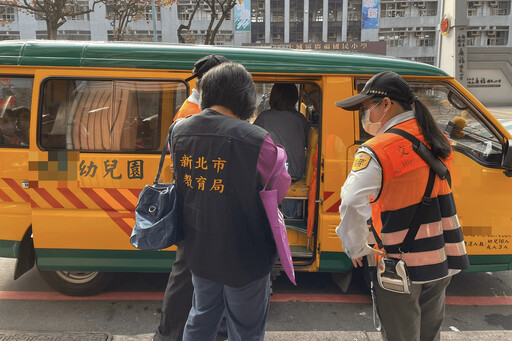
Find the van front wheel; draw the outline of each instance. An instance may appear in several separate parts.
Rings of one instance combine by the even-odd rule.
[[[39,271],[44,280],[53,288],[57,291],[66,295],[73,296],[89,296],[97,294],[103,291],[113,280],[113,273],[99,272],[71,271]]]

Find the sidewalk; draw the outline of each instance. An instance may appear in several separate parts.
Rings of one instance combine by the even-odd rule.
[[[265,340],[272,341],[381,341],[380,333],[376,332],[344,331],[346,332],[331,331],[307,331],[285,332],[278,332],[270,331],[265,333]],[[487,331],[448,332],[441,332],[441,340],[444,341],[496,341],[508,341],[512,340],[512,330],[496,331]],[[151,341],[153,334],[143,334],[134,336],[120,335],[114,335],[113,341]]]
[[[113,335],[103,332],[30,332],[8,331],[0,331],[0,341],[103,341],[152,341],[153,334],[123,335]],[[378,341],[382,340],[379,332],[347,331],[270,331],[265,333],[265,340],[272,341]],[[502,341],[508,341],[512,340],[512,331],[487,331],[441,332],[441,341]]]
[[[295,331],[291,332],[283,331],[270,331],[265,333],[265,340],[272,341],[382,341],[380,333],[376,332],[346,331]],[[463,332],[441,332],[441,341],[502,341],[508,341],[512,340],[512,331],[467,331]],[[132,336],[118,335],[114,335],[113,341],[151,341],[153,334],[142,334]]]

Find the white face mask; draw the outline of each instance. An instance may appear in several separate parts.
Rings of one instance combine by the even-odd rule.
[[[378,132],[382,126],[381,122],[385,114],[382,116],[378,122],[371,122],[370,119],[370,114],[373,109],[379,105],[383,101],[381,100],[372,107],[372,108],[364,110],[364,114],[361,120],[362,122],[363,129],[369,134],[373,136],[375,136]]]

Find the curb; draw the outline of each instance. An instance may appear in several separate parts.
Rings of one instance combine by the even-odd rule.
[[[382,340],[381,336],[379,332],[349,331],[269,331],[265,333],[265,340],[272,341],[352,341],[378,341]],[[512,330],[510,331],[477,331],[441,332],[441,341],[478,341],[485,340],[502,341],[508,341],[512,340]],[[148,334],[130,335],[114,335],[113,341],[152,341],[153,333]]]

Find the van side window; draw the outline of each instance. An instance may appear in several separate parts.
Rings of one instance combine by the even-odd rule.
[[[455,90],[445,83],[417,83],[410,81],[413,91],[428,108],[435,119],[440,129],[447,135],[451,142],[453,150],[464,154],[485,166],[500,166],[502,155],[502,147],[499,140],[470,105],[467,101],[462,98]],[[361,143],[372,137],[363,131],[360,123],[361,139]],[[365,80],[357,83],[364,85]]]
[[[183,82],[161,81],[115,80],[52,79],[45,82],[42,88],[42,103],[39,115],[39,142],[42,149],[61,149],[87,151],[121,151],[156,150],[160,147],[161,129],[168,129],[161,126],[163,114],[171,118],[179,106],[177,101],[186,97],[187,89]]]
[[[21,77],[14,77],[10,75],[0,75],[0,147],[28,148],[29,144],[29,138],[30,116],[33,82],[33,78]]]

